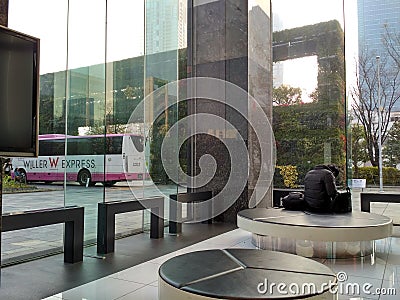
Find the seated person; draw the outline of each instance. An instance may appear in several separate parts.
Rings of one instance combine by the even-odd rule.
[[[22,172],[21,172],[19,168],[15,168],[14,173],[14,180],[18,182],[22,183],[26,180],[24,180],[24,176]]]
[[[318,165],[311,170],[306,174],[304,182],[305,184],[304,199],[306,203],[308,210],[316,212],[331,212],[333,209],[335,199],[338,192],[336,187],[335,180],[339,173],[339,169],[334,165]]]

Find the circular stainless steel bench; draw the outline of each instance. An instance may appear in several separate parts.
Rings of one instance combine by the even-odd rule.
[[[337,295],[333,293],[338,283],[335,274],[327,266],[310,259],[286,253],[254,249],[224,249],[222,250],[209,250],[187,253],[170,259],[161,265],[159,269],[159,300],[172,300],[189,299],[193,300],[218,299],[297,299],[301,298],[318,299],[337,299]]]
[[[374,249],[375,240],[386,238],[391,236],[393,228],[392,219],[385,216],[371,213],[361,212],[356,212],[341,214],[327,214],[306,212],[272,208],[257,208],[253,209],[247,209],[239,212],[237,216],[237,221],[238,227],[247,231],[253,233],[253,242],[257,247],[264,249],[287,252],[309,257],[330,258],[340,258],[362,256],[368,255],[373,253]]]

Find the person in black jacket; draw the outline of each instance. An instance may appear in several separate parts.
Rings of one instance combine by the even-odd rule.
[[[333,207],[335,198],[338,192],[336,187],[335,180],[339,173],[339,169],[334,165],[318,165],[311,170],[306,174],[304,182],[305,182],[304,199],[307,205],[308,210],[318,212],[331,212]]]

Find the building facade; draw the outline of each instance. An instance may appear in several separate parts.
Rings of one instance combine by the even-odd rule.
[[[390,77],[390,80],[395,79],[398,66],[390,56],[385,44],[384,40],[387,34],[394,36],[400,34],[400,2],[396,0],[386,0],[382,1],[374,0],[358,0],[358,51],[360,60],[365,62],[359,64],[359,73],[362,81],[364,77],[368,77],[372,78],[375,74],[365,73],[368,68],[367,64],[374,64],[373,72],[377,72],[377,62],[374,57],[380,57],[380,72],[381,78],[380,82],[382,89],[386,89],[383,94],[394,94],[397,98],[399,93],[397,86],[391,87],[385,87],[385,81],[384,77]],[[400,100],[388,99],[385,95],[385,99],[381,99],[385,104],[385,108],[389,113],[393,112],[400,111]],[[366,88],[369,94],[374,94],[369,88]]]

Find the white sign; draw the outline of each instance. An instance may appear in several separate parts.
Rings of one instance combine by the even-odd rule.
[[[366,188],[366,179],[352,179],[352,188]]]

